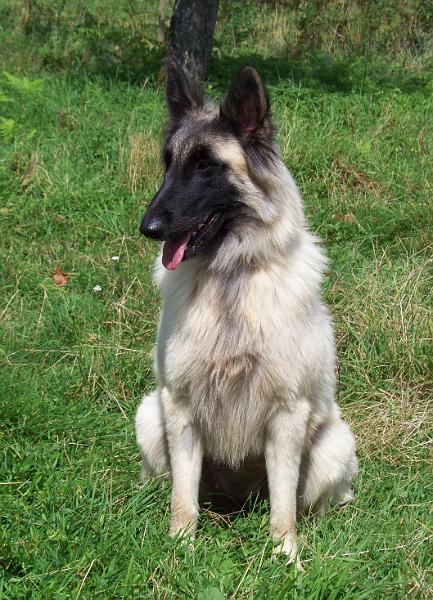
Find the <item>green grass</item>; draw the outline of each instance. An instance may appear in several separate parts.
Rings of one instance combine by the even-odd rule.
[[[151,265],[158,248],[138,235],[139,218],[160,181],[159,140],[164,118],[163,94],[155,85],[158,75],[157,60],[139,85],[76,66],[57,68],[41,59],[37,40],[1,31],[5,71],[20,78],[0,77],[0,239],[2,258],[0,302],[2,369],[0,373],[1,473],[0,598],[197,598],[201,600],[274,598],[319,599],[426,598],[433,594],[432,415],[433,402],[432,245],[433,88],[428,70],[414,81],[411,69],[401,69],[382,78],[365,62],[310,56],[306,61],[255,57],[271,90],[283,156],[302,190],[310,226],[323,240],[332,263],[323,291],[334,315],[339,357],[339,402],[358,439],[360,466],[354,503],[319,520],[303,520],[299,525],[303,574],[272,559],[267,533],[268,508],[263,505],[228,522],[208,510],[203,512],[194,553],[167,537],[170,485],[156,481],[142,488],[132,420],[141,395],[154,387],[150,362],[160,301],[151,281]],[[218,97],[242,58],[232,49],[232,56],[215,57],[208,89]],[[52,279],[57,264],[71,276],[66,286],[57,288]]]

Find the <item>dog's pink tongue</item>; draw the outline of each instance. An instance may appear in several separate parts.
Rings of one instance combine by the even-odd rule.
[[[165,268],[169,270],[175,270],[181,262],[183,258],[185,251],[186,246],[190,238],[191,238],[192,232],[189,232],[183,237],[179,240],[175,241],[165,241],[163,249],[162,262]]]

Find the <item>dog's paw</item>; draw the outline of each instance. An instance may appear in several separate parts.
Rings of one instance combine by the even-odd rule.
[[[337,506],[343,506],[350,502],[354,499],[354,495],[352,490],[350,487],[344,494],[343,493],[339,499],[338,498]]]
[[[194,541],[197,522],[196,520],[188,519],[180,519],[173,516],[170,525],[169,536],[174,538],[178,538],[181,540]]]
[[[188,527],[177,531],[169,530],[169,536],[177,541],[180,547],[184,549],[188,552],[195,552],[195,531],[188,531]]]
[[[304,571],[302,564],[298,555],[297,549],[297,545],[296,540],[289,536],[287,536],[280,539],[275,539],[274,542],[275,544],[272,553],[272,559],[281,559],[288,564],[294,564],[294,565],[298,571]]]

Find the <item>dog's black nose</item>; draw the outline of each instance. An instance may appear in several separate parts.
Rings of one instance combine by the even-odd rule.
[[[164,228],[163,222],[161,218],[154,217],[147,219],[145,215],[141,223],[140,228],[140,232],[147,237],[158,240],[163,236]]]

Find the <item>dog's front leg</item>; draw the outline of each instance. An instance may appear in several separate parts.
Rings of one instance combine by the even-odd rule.
[[[190,537],[194,537],[198,516],[198,497],[203,455],[202,444],[199,434],[192,422],[189,406],[183,399],[179,399],[165,390],[163,398],[167,432],[172,480],[171,520],[170,527],[170,535],[174,536],[181,533]]]
[[[268,424],[265,451],[267,473],[271,507],[270,518],[271,534],[274,540],[279,540],[279,545],[275,547],[275,552],[288,554],[290,562],[295,561],[297,552],[296,531],[296,496],[299,477],[300,463],[304,445],[309,411],[309,403],[304,399],[298,399],[293,408],[282,408],[273,415]]]

